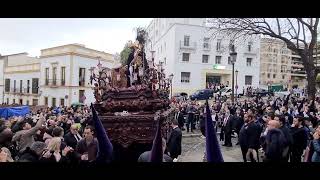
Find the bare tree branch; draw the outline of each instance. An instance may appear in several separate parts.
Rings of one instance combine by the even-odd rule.
[[[315,68],[313,60],[313,50],[317,40],[317,31],[319,22],[319,18],[308,18],[310,19],[302,18],[248,18],[216,18],[211,21],[217,24],[217,31],[223,32],[227,35],[232,39],[240,38],[238,37],[242,36],[246,36],[259,34],[271,37],[277,39],[282,40],[286,44],[287,48],[296,53],[300,56],[304,66],[307,73],[307,79],[308,83],[307,90],[310,97],[314,99],[315,89]]]
[[[280,27],[279,18],[276,18],[278,30],[278,35],[282,36],[281,35],[281,31]]]
[[[312,31],[312,26],[303,20],[303,18],[297,18],[297,20],[301,22],[301,23],[307,27],[308,27],[309,30]]]

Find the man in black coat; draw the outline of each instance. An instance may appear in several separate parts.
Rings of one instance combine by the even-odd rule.
[[[243,157],[244,162],[247,162],[246,155],[249,150],[252,151],[256,151],[258,154],[258,150],[260,146],[259,140],[260,138],[260,130],[259,126],[255,123],[255,120],[252,115],[245,114],[244,116],[244,120],[245,124],[244,125],[241,129],[239,135],[239,142],[241,149]],[[251,161],[254,161],[252,157],[251,156]]]
[[[282,112],[284,116],[286,121],[284,125],[290,126],[293,122],[293,116],[292,115],[288,113],[288,111],[286,107],[283,107],[282,110]]]
[[[189,126],[192,133],[193,131],[193,130],[192,126],[194,122],[195,109],[193,105],[194,104],[189,104],[187,108],[187,114],[188,112],[187,121],[187,125],[186,123],[187,128],[187,132],[189,132]]]
[[[304,150],[307,146],[308,136],[307,138],[307,133],[305,129],[302,124],[303,120],[303,117],[299,116],[298,117],[293,119],[293,123],[291,128],[290,129],[291,134],[293,138],[294,139],[293,144],[290,148],[291,154],[290,158],[290,162],[301,162],[301,158]]]
[[[169,137],[167,147],[168,147],[168,151],[171,158],[175,159],[176,158],[180,155],[181,155],[181,147],[182,133],[179,127],[178,126],[178,122],[177,120],[173,120],[172,125],[171,123],[172,131]]]
[[[78,133],[78,129],[76,125],[75,124],[70,127],[70,131],[64,136],[64,140],[67,145],[68,146],[72,147],[74,149],[76,148],[77,144],[82,138],[80,134]]]
[[[286,120],[284,116],[277,116],[276,115],[275,120],[279,121],[280,125],[280,128],[279,128],[283,133],[286,141],[285,142],[285,147],[284,152],[286,160],[288,163],[289,157],[290,147],[292,146],[293,142],[293,138],[290,132],[290,130],[286,125]]]
[[[230,111],[227,111],[224,117],[223,124],[223,129],[225,137],[225,139],[224,137],[225,143],[224,142],[223,146],[232,147],[231,137],[232,133],[233,124],[234,120],[233,116],[230,113]]]
[[[178,122],[178,125],[181,130],[185,130],[184,127],[185,119],[184,121],[184,116],[182,110],[177,109],[179,110],[176,112],[175,118]]]
[[[238,139],[239,142],[239,133],[241,129],[242,125],[243,127],[244,122],[241,114],[241,110],[239,109],[236,110],[236,115],[234,117],[233,130],[234,128],[236,135],[237,133]],[[240,143],[238,142],[236,145],[237,145]]]

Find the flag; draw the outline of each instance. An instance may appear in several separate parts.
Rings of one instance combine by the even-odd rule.
[[[205,127],[206,133],[206,150],[207,162],[223,162],[223,158],[222,155],[218,141],[216,134],[216,132],[213,126],[212,118],[211,116],[211,112],[209,108],[208,100],[206,100],[206,123]]]
[[[150,157],[150,162],[163,162],[163,152],[162,145],[161,128],[161,118],[159,118],[157,123],[157,127],[155,137],[153,141],[153,144]]]
[[[97,162],[107,162],[111,161],[113,151],[113,147],[102,124],[93,105],[91,104],[92,113],[93,117],[93,120],[96,132],[96,136],[98,141],[99,147],[97,158]]]

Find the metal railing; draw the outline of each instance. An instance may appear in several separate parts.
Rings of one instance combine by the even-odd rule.
[[[85,80],[80,80],[79,82],[79,86],[85,86]]]
[[[47,86],[54,87],[61,86],[65,86],[66,82],[65,80],[61,79],[45,79],[45,85]]]
[[[40,94],[39,91],[38,87],[30,87],[28,88],[21,88],[23,89],[17,88],[10,88],[10,91],[9,92],[5,91],[7,93],[9,93],[19,95],[38,95]]]

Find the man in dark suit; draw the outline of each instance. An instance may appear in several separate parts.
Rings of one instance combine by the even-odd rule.
[[[185,130],[184,127],[185,119],[184,121],[184,116],[182,110],[181,108],[181,110],[177,109],[177,111],[175,115],[175,119],[178,121],[178,125],[181,130]]]
[[[189,126],[192,133],[193,131],[193,130],[192,126],[194,122],[195,108],[193,104],[189,104],[187,108],[188,117],[187,118],[187,125],[186,123],[187,128],[187,132],[189,132]]]
[[[172,125],[171,123],[172,131],[169,137],[168,142],[168,146],[167,144],[169,154],[171,158],[175,159],[176,158],[180,155],[181,155],[181,147],[182,133],[179,127],[178,126],[178,122],[177,120],[173,120]]]
[[[223,129],[225,137],[225,139],[224,137],[225,143],[222,145],[228,147],[232,147],[231,137],[232,133],[233,123],[233,116],[231,115],[229,109],[225,114],[223,122]]]
[[[67,145],[68,146],[72,147],[74,149],[76,148],[77,144],[82,138],[80,134],[78,133],[78,129],[76,125],[75,124],[70,127],[70,131],[64,136],[64,140]]]
[[[238,109],[237,108],[236,113],[234,117],[233,129],[237,135],[238,137],[238,141],[236,145],[240,144],[239,143],[239,134],[240,130],[244,123],[241,113],[241,111],[242,110]]]
[[[245,114],[244,116],[244,120],[245,124],[242,127],[239,134],[239,142],[241,149],[243,157],[244,162],[247,162],[246,156],[248,151],[252,152],[255,151],[258,153],[258,150],[260,146],[259,140],[260,138],[260,130],[259,126],[255,123],[255,120],[251,114]],[[251,157],[251,161],[254,161],[253,157]]]

